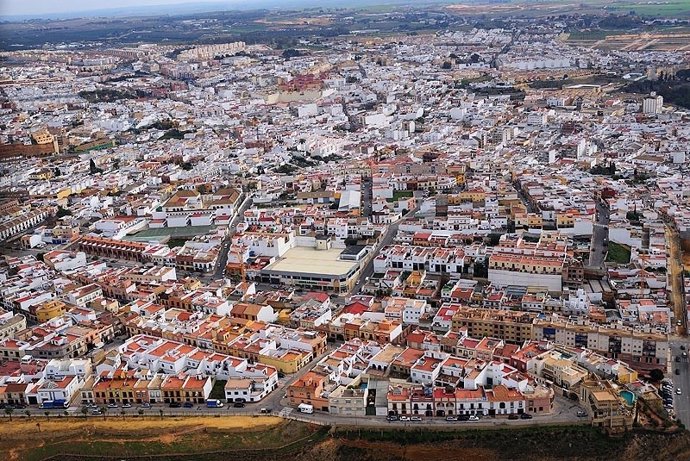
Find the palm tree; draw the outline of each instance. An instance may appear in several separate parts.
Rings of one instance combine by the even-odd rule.
[[[163,409],[159,409],[159,413],[162,420],[163,417]]]
[[[50,413],[49,411],[45,411],[44,414],[47,420],[49,417]]]
[[[81,407],[81,410],[80,410],[84,417],[86,417],[88,413],[89,409],[85,406]]]
[[[14,410],[15,409],[11,408],[7,407],[9,408],[5,408],[5,415],[6,413],[9,417],[10,421],[12,421],[12,414]]]
[[[140,416],[144,414],[144,410],[142,409],[138,409],[138,413]]]
[[[120,413],[123,418],[123,420],[126,414],[126,412],[123,408],[120,412]]]
[[[28,408],[25,412],[25,415],[28,416],[26,417],[30,419],[31,415],[30,409],[29,411]]]

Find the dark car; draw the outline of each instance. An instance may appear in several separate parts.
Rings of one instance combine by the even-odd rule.
[[[469,421],[469,415],[459,415],[458,417],[458,421]]]
[[[680,374],[680,370],[679,369],[675,369],[675,374],[678,375]]]
[[[519,415],[515,414],[510,414],[508,417],[509,420],[517,420],[519,419]]]
[[[520,416],[521,419],[531,419],[534,417],[531,414],[527,413],[522,413]]]
[[[170,408],[180,408],[181,406],[182,405],[178,402],[171,402],[169,405]]]
[[[233,405],[234,408],[244,408],[245,406],[246,405],[242,402],[235,402]]]
[[[398,421],[399,419],[400,418],[396,415],[389,415],[388,417],[387,415],[387,420],[390,421]]]
[[[191,402],[184,402],[183,407],[186,408],[193,408],[194,406],[195,405]]]
[[[681,350],[685,350],[686,349],[685,345],[681,345],[680,348]]]

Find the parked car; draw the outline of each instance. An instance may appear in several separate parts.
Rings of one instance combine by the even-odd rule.
[[[509,420],[517,420],[519,419],[519,415],[515,414],[510,414],[508,417]]]
[[[193,408],[194,406],[195,405],[191,402],[184,402],[183,405],[184,408]]]
[[[151,404],[147,402],[146,402],[141,405],[141,408],[146,409],[151,408]]]
[[[470,415],[468,419],[468,421],[472,421],[475,422],[480,420],[480,417],[476,415]]]
[[[682,394],[682,390],[680,388],[676,388],[675,393],[676,395],[680,395]]]
[[[455,416],[448,416],[444,419],[446,419],[446,421],[458,421],[458,418]]]
[[[244,408],[245,406],[246,405],[242,402],[235,402],[233,405],[234,408]]]
[[[531,419],[534,417],[531,414],[527,413],[522,413],[520,416],[521,419],[526,419],[524,420]]]
[[[131,408],[132,406],[131,404],[127,403],[123,404],[122,406],[123,410],[125,408]]]
[[[675,369],[675,374],[678,375],[680,374],[680,370],[679,369]]]
[[[418,422],[422,421],[422,418],[418,416],[412,416],[411,418],[410,416],[410,421],[414,421]]]
[[[107,403],[107,408],[113,409],[118,408],[118,405],[113,403],[109,403],[108,405]]]
[[[583,410],[579,410],[577,413],[577,417],[586,417],[588,416],[587,412]]]
[[[388,417],[387,415],[387,420],[390,421],[398,421],[400,418],[396,415],[389,415]]]
[[[94,408],[91,410],[91,414],[94,415],[101,415],[101,410],[98,408]]]
[[[469,421],[470,416],[468,415],[459,415],[458,417],[458,421]]]
[[[400,416],[399,419],[401,421],[410,421],[410,418],[408,416],[402,415],[404,416]]]
[[[686,348],[685,345],[680,345],[680,349],[683,350],[687,349]]]
[[[181,406],[182,405],[178,402],[171,402],[169,405],[170,408],[180,408]]]

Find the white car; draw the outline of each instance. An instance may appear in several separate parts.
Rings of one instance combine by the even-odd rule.
[[[401,416],[400,416],[399,420],[402,421],[408,421],[411,419],[407,416],[403,416],[405,415]]]
[[[677,394],[675,395],[680,395],[682,394],[682,390],[680,388],[676,388],[675,393]]]
[[[480,421],[480,418],[479,417],[475,415],[471,415],[469,418],[469,421],[475,421],[473,422]]]

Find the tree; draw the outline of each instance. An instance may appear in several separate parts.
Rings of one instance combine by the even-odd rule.
[[[45,411],[44,414],[47,420],[49,418],[50,414],[50,412],[49,411]]]
[[[101,173],[104,171],[103,170],[97,167],[93,159],[90,159],[89,170],[90,174],[93,175],[97,173]]]
[[[6,408],[5,409],[5,415],[6,413],[9,417],[10,421],[12,421],[12,414],[14,410],[13,409],[13,408],[8,407]]]
[[[55,167],[54,170],[54,176],[57,177],[61,176],[61,172],[59,168],[57,167]]]
[[[654,369],[650,371],[649,376],[651,380],[656,382],[660,381],[664,378],[664,374],[662,370],[658,369]]]
[[[57,211],[56,216],[58,219],[63,217],[66,216],[71,216],[72,214],[72,212],[68,209],[66,209],[61,206],[59,206]]]
[[[144,414],[144,410],[142,409],[138,409],[138,411],[137,411],[140,416],[142,416]]]
[[[86,406],[82,406],[80,411],[85,418],[87,415],[89,410]]]
[[[123,420],[126,414],[126,412],[123,408],[120,412],[120,413],[123,418]]]
[[[27,409],[25,412],[25,415],[28,416],[26,417],[30,419],[31,415],[31,411]]]
[[[103,416],[104,420],[105,420],[107,415],[108,409],[106,406],[104,406],[100,408],[101,413]]]
[[[159,413],[162,420],[164,412],[163,409],[159,409]]]
[[[442,65],[442,69],[447,70],[451,69],[452,67],[452,66],[451,62],[447,61],[445,61]]]

